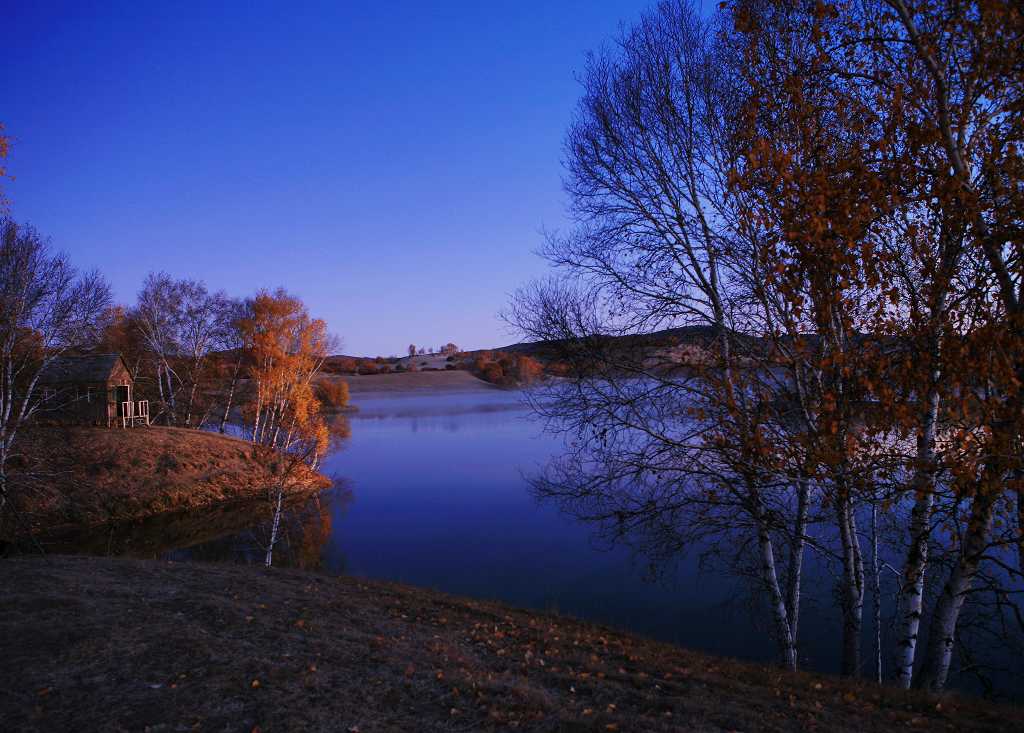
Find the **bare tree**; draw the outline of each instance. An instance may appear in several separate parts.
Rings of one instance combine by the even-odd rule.
[[[593,56],[584,77],[585,93],[566,141],[566,186],[576,227],[567,237],[550,237],[544,254],[567,275],[564,282],[544,283],[519,291],[508,317],[529,338],[544,342],[569,369],[569,378],[548,384],[535,394],[534,407],[554,429],[568,433],[567,452],[536,480],[537,491],[580,517],[598,523],[611,538],[631,543],[659,565],[692,546],[748,547],[756,560],[747,564],[772,612],[772,631],[785,667],[797,667],[797,624],[810,483],[800,476],[798,456],[787,454],[765,436],[787,432],[776,390],[788,381],[748,366],[765,358],[757,341],[742,334],[751,322],[733,288],[755,279],[750,262],[731,255],[739,245],[737,197],[729,191],[728,171],[735,156],[730,125],[736,122],[735,55],[720,43],[719,29],[684,2],[664,2],[619,39],[617,52]],[[643,333],[679,326],[690,344],[646,346]]]
[[[203,283],[186,279],[175,284],[181,293],[182,308],[179,320],[180,324],[177,341],[181,350],[180,358],[184,361],[188,393],[184,422],[185,426],[193,426],[193,412],[196,406],[197,394],[202,386],[206,369],[212,352],[218,348],[230,337],[232,312],[229,299],[223,291],[210,293]],[[198,428],[204,421],[202,417],[194,422]]]
[[[219,432],[224,433],[230,417],[239,380],[246,357],[246,337],[243,327],[246,320],[251,318],[250,303],[242,300],[230,299],[224,303],[224,312],[222,318],[224,327],[221,333],[219,347],[230,362],[226,393],[223,403],[223,411],[219,425]]]
[[[36,386],[40,376],[54,359],[72,350],[86,348],[98,338],[101,317],[111,302],[107,283],[97,273],[79,274],[62,254],[53,253],[35,230],[5,218],[0,221],[0,368],[0,515],[8,503],[8,466],[19,432],[36,414],[43,405]]]
[[[179,337],[182,325],[183,295],[176,282],[166,273],[151,273],[147,277],[140,292],[133,314],[154,363],[157,388],[165,423],[171,425],[177,422],[177,395],[183,385],[183,381],[172,365],[181,348]]]

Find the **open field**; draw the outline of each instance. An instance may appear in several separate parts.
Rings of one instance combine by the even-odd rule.
[[[124,429],[85,427],[38,427],[24,433],[18,444],[23,453],[12,476],[12,499],[19,511],[21,534],[29,527],[51,532],[65,525],[83,525],[139,519],[167,512],[208,507],[225,502],[266,495],[267,488],[280,482],[275,463],[256,460],[249,443],[229,436],[190,429],[153,426]],[[301,467],[293,483],[296,489],[312,492],[329,487],[328,479]]]
[[[451,370],[447,371],[427,371],[379,374],[375,375],[349,375],[326,377],[332,379],[341,379],[348,383],[351,396],[366,393],[440,392],[491,390],[499,388],[481,380],[464,370]]]
[[[394,584],[276,569],[268,571],[251,567],[54,556],[0,560],[0,659],[0,714],[7,730],[252,730],[415,731],[533,730],[554,731],[880,731],[903,730],[982,731],[1021,730],[1021,710],[953,695],[934,697],[712,657],[558,616],[538,614]]]

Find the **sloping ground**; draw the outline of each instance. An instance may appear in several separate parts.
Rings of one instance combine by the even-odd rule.
[[[28,524],[36,531],[51,531],[65,525],[83,525],[139,519],[162,513],[209,506],[219,503],[265,495],[268,488],[281,482],[278,466],[271,460],[256,460],[249,442],[222,435],[188,429],[152,426],[123,429],[83,427],[38,427],[20,437],[18,447],[24,453],[12,478],[12,498],[23,520],[18,530],[24,532]],[[328,479],[305,469],[287,481],[295,490],[315,491],[329,486]]]
[[[573,620],[391,584],[276,569],[57,556],[0,560],[0,717],[6,730],[279,731],[283,730],[404,731],[540,730],[545,731],[880,731],[903,730],[998,731],[1021,729],[1022,710],[954,696],[930,697],[711,657]]]

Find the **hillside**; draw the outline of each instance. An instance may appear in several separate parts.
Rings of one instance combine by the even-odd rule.
[[[456,392],[490,390],[497,388],[463,370],[447,371],[420,371],[400,373],[385,373],[370,375],[350,375],[324,377],[328,379],[341,379],[348,384],[351,395],[355,396],[373,393],[428,392]]]
[[[56,556],[0,560],[0,658],[0,714],[8,730],[253,730],[414,731],[536,730],[551,731],[883,731],[896,730],[995,731],[1020,730],[1021,710],[949,694],[939,698],[708,656],[563,617],[533,613],[394,584],[276,569],[268,571],[250,567]]]
[[[281,481],[274,464],[257,461],[248,442],[228,436],[182,428],[152,426],[129,429],[111,429],[87,427],[36,427],[19,437],[20,456],[12,476],[12,499],[23,519],[37,531],[51,531],[64,525],[81,525],[138,519],[159,514],[266,495],[267,488]],[[291,482],[295,491],[314,491],[329,487],[328,478],[305,470]]]
[[[715,337],[713,328],[706,326],[689,326],[665,329],[649,333],[595,336],[589,337],[584,344],[578,341],[558,340],[516,343],[497,348],[462,351],[449,356],[440,353],[418,354],[414,356],[368,357],[337,355],[328,357],[323,367],[326,374],[341,375],[374,376],[381,374],[410,374],[424,372],[462,370],[474,371],[480,376],[479,362],[499,359],[528,357],[536,360],[553,374],[558,375],[565,370],[558,367],[584,360],[589,362],[598,354],[622,362],[653,360],[657,364],[672,363],[676,364],[702,360]],[[766,347],[765,342],[734,332],[734,342],[741,345],[744,353],[761,353]]]

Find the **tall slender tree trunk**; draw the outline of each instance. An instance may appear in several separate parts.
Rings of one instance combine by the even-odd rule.
[[[287,408],[287,400],[283,400],[280,405],[278,412],[277,418],[275,422],[274,429],[271,441],[272,445],[277,446],[280,432],[282,419]]]
[[[229,420],[231,409],[240,371],[241,361],[240,356],[234,367],[223,414],[219,426],[219,433],[226,433],[226,426]]]
[[[192,421],[192,414],[197,387],[197,383],[193,380],[190,390],[186,413],[185,425],[191,427]]]
[[[922,666],[915,681],[915,687],[939,692],[945,686],[951,663],[958,618],[967,594],[970,590],[987,545],[994,514],[996,498],[992,491],[980,493],[974,498],[961,553],[949,576],[936,603],[929,627],[927,645]]]
[[[0,457],[0,523],[5,517],[5,512],[8,496],[7,475],[5,466],[6,464],[6,454]],[[0,524],[0,530],[2,530],[2,524]]]
[[[883,680],[883,673],[881,628],[882,624],[881,613],[881,593],[879,549],[877,505],[876,498],[872,497],[870,511],[871,574],[872,610],[873,651],[874,680],[880,684]]]
[[[936,443],[940,397],[938,386],[941,378],[941,335],[934,325],[929,342],[929,356],[932,367],[929,377],[930,381],[922,403],[921,430],[917,438],[915,469],[910,483],[916,497],[909,524],[909,543],[902,573],[901,590],[897,605],[896,638],[893,661],[895,682],[898,687],[908,689],[911,685],[923,608],[924,583],[927,569],[931,514],[934,502],[936,475]],[[938,324],[944,318],[946,297],[943,290],[936,293],[931,309],[933,321]]]
[[[163,416],[165,424],[169,425],[169,415],[167,403],[164,393],[163,370],[162,365],[158,364],[157,367],[157,378],[158,392],[161,404],[163,407]]]
[[[258,441],[262,409],[263,395],[262,385],[257,380],[257,397],[254,415],[254,419],[252,437],[252,441],[255,445]]]
[[[841,675],[851,677],[859,676],[861,669],[861,642],[864,584],[864,569],[851,498],[848,490],[844,487],[837,493],[836,502],[837,520],[840,532],[843,568],[840,593],[842,617],[842,642]]]
[[[271,567],[274,547],[277,541],[282,511],[284,487],[280,486],[278,491],[275,511],[273,518],[270,540],[267,549],[265,557],[265,567]]]
[[[755,486],[748,484],[748,491],[752,512],[756,527],[760,559],[761,579],[772,609],[776,640],[778,645],[783,666],[790,670],[796,670],[798,664],[795,642],[788,616],[786,600],[781,589],[776,568],[775,553],[773,543],[758,490]]]
[[[807,539],[806,534],[809,504],[809,483],[807,479],[800,478],[797,485],[797,511],[794,524],[793,539],[789,551],[786,596],[789,625],[794,647],[798,645],[799,620],[802,576],[802,563]]]
[[[176,402],[172,379],[172,372],[169,366],[165,362],[164,367],[164,374],[167,384],[168,424],[176,424],[177,420],[176,413]]]
[[[912,679],[923,609],[924,584],[927,566],[930,517],[934,500],[934,491],[928,490],[919,494],[912,509],[909,528],[910,542],[902,575],[902,586],[898,602],[896,636],[893,665],[896,685],[909,690]]]
[[[1024,473],[1017,471],[1016,476],[1017,485],[1016,490],[1017,516],[1018,548],[1018,568],[1020,572],[1024,573],[1024,486],[1021,485],[1021,481],[1024,480]]]

